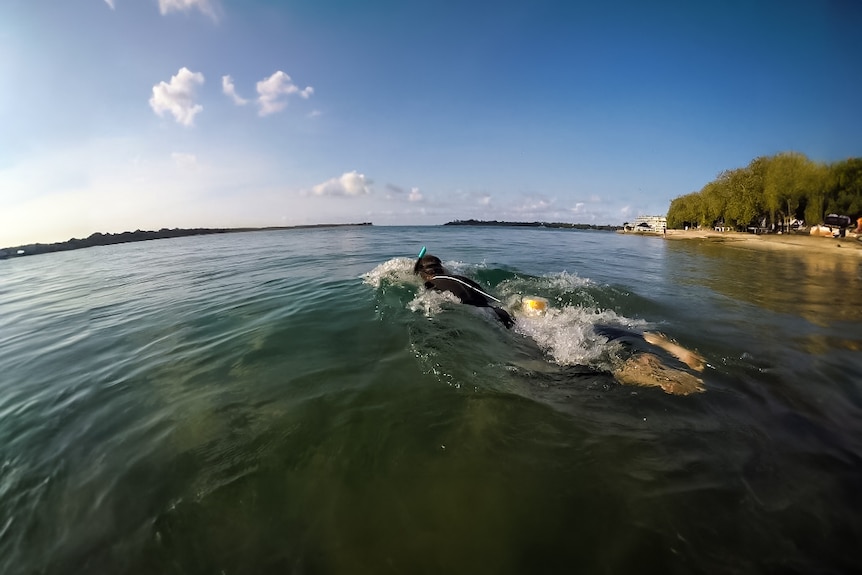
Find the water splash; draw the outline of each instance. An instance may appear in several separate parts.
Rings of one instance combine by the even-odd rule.
[[[594,331],[597,325],[610,325],[623,327],[629,329],[644,326],[646,322],[623,317],[611,310],[600,310],[576,306],[549,309],[544,315],[536,317],[518,315],[515,328],[517,332],[532,339],[560,365],[589,365],[595,367],[608,367],[613,361],[613,356],[617,349],[616,344],[609,344],[608,339]]]
[[[514,310],[517,319],[515,332],[532,339],[556,364],[567,366],[578,365],[606,368],[612,365],[619,346],[596,332],[595,326],[608,325],[637,330],[647,325],[645,321],[628,318],[608,309],[600,309],[587,290],[602,289],[591,280],[568,272],[558,272],[539,277],[519,275],[506,279],[496,286],[495,290],[504,300],[506,309]],[[409,311],[431,317],[438,315],[450,304],[460,302],[455,296],[447,292],[420,289],[420,282],[412,271],[414,259],[399,257],[386,261],[362,276],[364,283],[380,290],[388,285],[417,286],[417,293],[405,306]],[[527,295],[540,295],[550,300],[553,307],[540,317],[532,317],[518,313],[522,298]],[[458,261],[445,262],[446,268],[454,273],[467,273],[478,268],[487,269],[484,265],[477,266]]]
[[[460,303],[459,299],[449,292],[438,292],[431,290],[420,290],[414,299],[409,302],[407,306],[410,311],[415,312],[421,312],[427,317],[431,317],[440,313],[447,303]]]
[[[402,257],[398,257],[389,260],[377,266],[372,270],[362,275],[362,279],[365,284],[378,289],[387,284],[417,284],[418,280],[412,271],[415,263],[414,259]]]

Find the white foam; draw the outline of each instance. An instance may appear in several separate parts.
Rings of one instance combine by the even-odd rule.
[[[401,257],[396,257],[376,266],[373,270],[362,275],[363,282],[375,288],[380,288],[383,283],[398,284],[415,284],[419,281],[413,273],[413,269],[416,259]]]
[[[533,317],[518,315],[515,329],[520,333],[531,338],[558,363],[562,365],[579,365],[604,366],[611,362],[615,346],[608,344],[607,338],[596,333],[594,329],[595,325],[618,325],[622,327],[634,327],[645,322],[632,320],[620,316],[611,310],[602,311],[574,306],[549,309],[544,315]]]
[[[565,272],[560,272],[538,277],[516,277],[505,280],[497,286],[497,290],[506,295],[522,296],[529,295],[539,295],[551,300],[561,302],[564,294],[580,293],[585,286],[594,285],[590,279]]]
[[[575,274],[571,274],[564,271],[543,276],[543,280],[547,283],[547,288],[563,291],[571,291],[575,289],[589,285],[593,283],[589,278],[583,278]]]
[[[607,338],[595,332],[595,325],[610,325],[625,328],[642,328],[648,322],[626,318],[612,311],[580,306],[550,307],[544,315],[532,316],[518,313],[524,290],[562,294],[574,291],[594,283],[589,279],[565,272],[560,272],[522,282],[516,279],[503,282],[496,288],[506,299],[506,308],[516,312],[515,331],[534,340],[555,362],[561,365],[588,365],[596,367],[606,367],[612,363],[617,348],[614,343],[609,344]],[[362,276],[363,282],[378,289],[385,284],[417,287],[416,295],[406,306],[410,311],[430,317],[437,315],[449,304],[460,301],[450,292],[439,292],[422,288],[421,281],[413,272],[414,258],[396,257],[381,264]],[[443,265],[454,273],[463,273],[476,266],[450,260]],[[561,294],[547,298],[561,302]]]
[[[448,292],[438,292],[421,288],[422,281],[412,272],[416,259],[401,257],[396,257],[381,264],[361,276],[364,283],[378,289],[386,284],[408,286],[414,286],[418,288],[416,295],[406,306],[410,311],[423,313],[426,317],[430,317],[441,312],[446,303],[461,303],[454,295]]]
[[[432,290],[421,289],[417,294],[407,305],[408,309],[413,312],[421,312],[427,317],[433,316],[441,312],[445,304],[450,303],[460,303],[459,299],[449,292],[439,292]]]

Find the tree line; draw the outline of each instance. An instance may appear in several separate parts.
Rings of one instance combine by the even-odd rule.
[[[855,219],[862,214],[862,158],[851,158],[831,163],[814,162],[801,153],[786,152],[775,155],[755,158],[745,167],[721,172],[716,179],[706,184],[701,190],[675,198],[670,205],[667,218],[669,227],[722,225],[742,230],[751,227],[775,229],[787,229],[795,219],[810,225],[820,224],[828,213],[843,214]]]
[[[519,222],[491,220],[491,221],[470,219],[466,220],[456,220],[445,223],[446,226],[489,226],[512,227],[533,227],[554,228],[588,230],[615,231],[621,229],[621,226],[584,224],[557,222],[541,222],[537,221],[529,222]]]
[[[169,239],[189,236],[264,231],[338,227],[371,226],[370,222],[351,224],[312,224],[258,228],[175,228],[171,229],[163,228],[157,231],[144,231],[140,230],[117,233],[94,233],[86,238],[81,239],[73,238],[67,241],[48,244],[39,243],[16,246],[0,249],[0,259],[22,256],[74,250],[98,246],[104,246],[160,239]]]

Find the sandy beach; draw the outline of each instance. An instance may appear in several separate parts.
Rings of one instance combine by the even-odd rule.
[[[648,234],[670,240],[697,240],[721,243],[734,248],[776,251],[790,251],[805,252],[811,254],[833,255],[862,258],[862,243],[856,234],[848,232],[847,236],[843,238],[832,238],[812,236],[806,233],[792,234],[766,234],[758,235],[742,232],[720,232],[712,230],[676,230],[668,229],[666,235],[654,234]]]

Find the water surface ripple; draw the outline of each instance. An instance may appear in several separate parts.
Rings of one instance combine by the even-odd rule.
[[[631,572],[838,573],[862,570],[856,545],[862,538],[862,287],[858,259],[754,252],[696,242],[672,242],[607,233],[536,229],[375,227],[276,231],[158,240],[0,261],[0,573],[486,573]],[[704,394],[682,397],[619,385],[607,371],[621,351],[592,331],[602,323],[662,331],[707,357]],[[425,292],[410,272],[413,256],[423,244],[455,271],[470,275],[511,306],[524,293],[551,300],[555,313],[507,332],[488,315]]]

